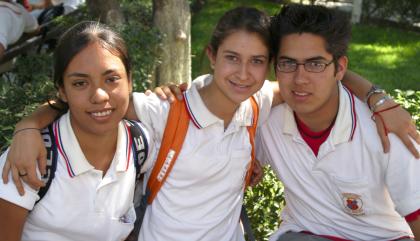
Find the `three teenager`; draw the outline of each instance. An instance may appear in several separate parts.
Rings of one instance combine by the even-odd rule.
[[[251,149],[247,129],[252,123],[254,115],[249,100],[250,96],[254,96],[260,109],[259,124],[264,123],[267,119],[274,97],[279,98],[278,92],[273,95],[272,87],[265,80],[272,54],[283,56],[275,59],[277,68],[277,77],[281,76],[280,72],[294,72],[305,75],[317,72],[319,80],[332,74],[335,81],[341,79],[346,69],[340,54],[335,57],[325,46],[322,37],[315,38],[305,53],[313,48],[326,55],[297,56],[293,53],[284,54],[280,51],[271,51],[269,25],[268,17],[256,9],[240,8],[227,12],[218,23],[207,51],[214,70],[214,74],[199,77],[185,94],[187,106],[190,114],[190,122],[185,143],[170,175],[153,203],[148,206],[139,240],[244,240],[238,221],[243,195],[244,179],[251,157]],[[309,86],[309,81],[303,78],[291,81],[284,87],[287,92],[282,93],[289,104],[296,102],[297,110],[318,109],[328,102],[333,109],[339,105],[333,105],[330,99],[336,94],[340,85],[311,83],[312,86],[323,86],[328,89],[308,89],[298,86]],[[169,108],[169,104],[153,96],[147,97],[134,93],[134,107],[140,120],[150,128],[152,139],[159,145],[161,140]],[[323,126],[323,121],[314,129],[306,122],[305,115],[299,120],[307,125],[309,131],[322,131],[326,137],[336,132],[335,125]],[[17,138],[41,141],[36,131],[21,131]],[[35,122],[40,128],[49,123],[56,113],[50,111],[41,123]],[[33,169],[33,159],[25,166],[17,168],[24,172]],[[299,35],[306,37],[307,29],[299,29],[297,38],[288,42],[300,41]],[[113,113],[107,110],[98,114],[99,119]],[[328,118],[325,114],[333,111],[325,111],[312,117]],[[85,75],[77,75],[79,81],[89,83]],[[364,96],[368,90],[362,87],[360,97]],[[293,231],[313,231],[303,225],[302,229]],[[94,90],[100,95],[103,91],[101,87]],[[355,135],[356,129],[350,129],[351,136]],[[274,44],[279,44],[283,39],[279,38]],[[350,130],[343,130],[341,134],[345,135]],[[318,143],[318,147],[323,151],[323,146]],[[313,232],[322,235],[333,234]],[[347,238],[340,234],[335,237]],[[272,144],[278,143],[274,137]],[[294,125],[288,120],[287,125]],[[270,152],[262,157],[270,156]],[[296,152],[298,156],[304,154]],[[274,105],[280,100],[276,99]],[[312,157],[317,157],[313,152]]]

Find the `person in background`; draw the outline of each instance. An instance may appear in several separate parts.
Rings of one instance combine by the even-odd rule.
[[[37,21],[23,6],[19,4],[9,0],[0,0],[0,59],[1,59],[8,47],[18,41],[24,33],[33,34],[38,32],[39,28]]]

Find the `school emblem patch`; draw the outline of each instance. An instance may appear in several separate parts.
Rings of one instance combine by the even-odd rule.
[[[344,207],[346,212],[353,215],[364,215],[365,213],[363,209],[363,202],[360,195],[352,193],[342,193],[342,198]]]

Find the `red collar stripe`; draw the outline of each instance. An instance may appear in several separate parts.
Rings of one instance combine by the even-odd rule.
[[[70,177],[74,177],[75,175],[70,163],[67,155],[62,144],[61,136],[60,131],[59,121],[58,121],[54,123],[54,133],[56,145],[58,150],[65,160],[66,165],[68,173]]]
[[[126,135],[126,150],[127,154],[126,171],[127,171],[129,167],[130,160],[131,154],[131,150],[133,145],[131,135],[130,129],[128,127],[126,123],[124,126],[125,127]],[[134,156],[135,155],[137,154],[133,152]]]
[[[198,129],[202,129],[203,128],[199,123],[195,117],[190,107],[189,103],[188,98],[185,92],[183,94],[185,102],[185,105],[187,109],[189,116],[191,120]]]
[[[350,138],[350,142],[353,139],[357,124],[357,117],[355,107],[355,102],[353,93],[348,89],[344,86],[343,87],[344,89],[347,93],[350,100],[351,106],[351,112],[352,124],[352,128]]]

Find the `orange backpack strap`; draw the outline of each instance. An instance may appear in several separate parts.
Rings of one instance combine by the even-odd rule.
[[[150,205],[151,204],[171,171],[180,151],[188,129],[189,123],[189,117],[184,101],[175,100],[171,105],[167,120],[166,125],[157,159],[148,181],[147,186],[149,193],[147,201]]]
[[[248,168],[245,180],[245,188],[248,187],[250,182],[255,161],[255,138],[257,127],[259,115],[259,110],[258,105],[254,96],[253,95],[250,99],[251,104],[253,112],[253,116],[252,125],[248,127],[247,127],[249,135],[250,141],[252,147],[251,152],[251,161]]]

